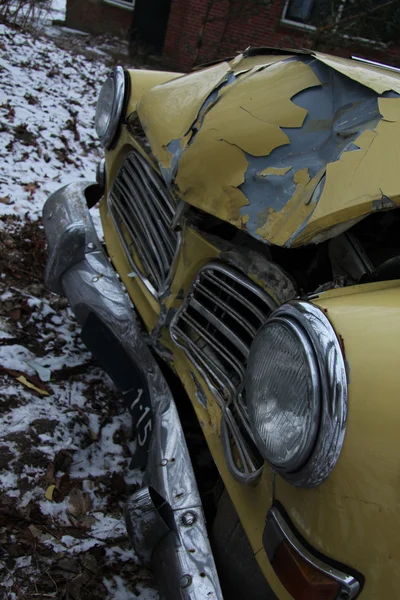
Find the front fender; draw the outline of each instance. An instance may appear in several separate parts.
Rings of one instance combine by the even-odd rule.
[[[398,514],[400,491],[399,469],[400,465],[400,446],[398,442],[400,426],[400,406],[399,399],[400,379],[399,356],[400,324],[400,282],[385,282],[329,292],[315,300],[331,321],[342,343],[348,372],[349,396],[347,431],[340,459],[330,478],[320,486],[310,490],[296,489],[277,476],[276,485],[276,497],[285,507],[296,527],[312,546],[327,556],[342,562],[363,574],[366,579],[362,595],[365,600],[397,597],[400,584],[399,564],[400,560],[400,528]]]

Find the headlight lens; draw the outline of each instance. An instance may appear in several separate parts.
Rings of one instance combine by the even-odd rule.
[[[250,416],[258,443],[265,458],[275,466],[295,470],[303,465],[310,453],[315,442],[319,420],[318,376],[312,348],[306,341],[298,327],[290,326],[272,319],[262,330],[255,340],[248,375],[248,392],[250,400]]]
[[[257,335],[251,349],[246,377],[246,395],[250,421],[257,446],[264,457],[281,475],[295,485],[309,487],[319,484],[329,475],[337,461],[343,443],[347,411],[347,386],[344,361],[337,337],[329,321],[320,309],[308,302],[296,301],[277,308]]]
[[[109,148],[113,141],[119,125],[121,117],[125,92],[125,79],[122,67],[116,67],[112,72],[103,85],[99,97],[96,109],[95,122],[95,128],[100,141],[105,148]]]

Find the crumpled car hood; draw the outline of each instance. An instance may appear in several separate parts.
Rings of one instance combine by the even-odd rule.
[[[400,204],[400,74],[381,68],[318,53],[240,55],[231,62],[224,62],[155,87],[143,95],[137,106],[138,115],[167,183],[188,203],[238,227],[260,240],[281,246],[292,247],[323,240],[338,234],[373,211],[395,208]]]

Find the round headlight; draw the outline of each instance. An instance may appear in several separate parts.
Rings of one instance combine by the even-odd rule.
[[[256,337],[251,348],[246,376],[246,396],[250,421],[256,443],[262,455],[285,479],[297,486],[310,487],[320,484],[329,476],[337,461],[343,443],[347,412],[347,385],[344,361],[339,342],[329,321],[321,310],[308,302],[294,301],[276,309]]]
[[[122,67],[115,67],[103,85],[97,103],[95,119],[95,128],[98,136],[103,147],[108,148],[114,140],[120,121],[122,112],[125,90],[125,79]]]

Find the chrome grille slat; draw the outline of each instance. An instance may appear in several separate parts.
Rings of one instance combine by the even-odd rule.
[[[220,333],[230,340],[242,353],[246,358],[248,355],[249,349],[243,341],[229,328],[224,325],[213,313],[203,306],[196,300],[192,298],[191,306],[207,319],[215,326],[220,328]]]
[[[147,249],[140,236],[136,235],[139,228],[136,217],[132,218],[131,214],[116,203],[110,203],[110,208],[113,207],[113,214],[115,223],[118,224],[119,231],[121,232],[121,238],[131,264],[133,266],[135,265],[133,253],[131,246],[136,250],[141,259],[144,269],[148,272],[157,273],[157,268],[151,254],[147,252]],[[123,223],[129,235],[128,240],[123,234],[121,226],[121,222]],[[132,220],[136,223],[137,227],[133,227]],[[158,277],[156,283],[161,284]],[[116,218],[116,217],[119,217],[119,223]]]
[[[223,385],[225,389],[228,387],[233,395],[235,388],[232,383],[227,377],[223,371],[211,360],[198,349],[195,342],[188,337],[183,331],[177,328],[177,333],[179,333],[180,338],[185,341],[187,345],[192,350],[192,355],[198,359],[198,364],[202,365],[205,369],[199,369],[206,372],[210,370],[214,371],[219,382]]]
[[[150,227],[148,221],[140,212],[135,205],[122,206],[115,203],[115,207],[120,216],[124,221],[134,242],[142,251],[140,254],[144,268],[147,262],[147,269],[158,274],[158,280],[163,270],[164,266],[157,251],[157,248],[153,241],[153,237],[150,233]],[[147,239],[153,251],[152,254],[148,253],[143,239],[136,233],[142,229],[146,233]],[[124,181],[118,180],[116,186],[122,193],[127,194],[131,193],[128,186]],[[136,224],[136,230],[133,226],[132,222]],[[154,257],[157,262],[158,266],[154,263]],[[150,261],[151,267],[148,265]]]
[[[242,303],[244,307],[247,307],[247,309],[252,310],[262,324],[265,320],[264,315],[260,312],[239,292],[235,289],[226,284],[226,283],[219,280],[215,277],[207,274],[206,278],[217,286],[222,290],[226,291],[233,296]]]
[[[234,417],[229,408],[225,412],[227,423],[229,425],[231,433],[235,439],[239,453],[244,467],[249,467],[246,471],[250,472],[256,468],[247,447],[241,435],[238,427]]]
[[[231,397],[230,404],[236,399],[243,385],[247,359],[252,340],[260,327],[264,324],[275,305],[271,297],[250,280],[229,267],[216,263],[211,263],[200,271],[181,307],[171,322],[171,337],[181,346],[196,365],[200,354],[205,377],[220,391],[221,396],[226,397],[226,390],[222,389],[221,382],[234,380],[235,384],[235,392]]]
[[[141,154],[137,150],[133,150],[127,156],[114,182],[108,198],[108,206],[115,225],[130,264],[151,292],[155,295],[161,294],[166,288],[178,250],[180,235],[172,226],[177,210],[177,206],[174,199],[169,193],[162,179]]]
[[[235,319],[237,323],[243,327],[247,327],[251,334],[255,336],[257,330],[244,319],[241,316],[241,315],[228,304],[215,296],[212,295],[203,284],[199,283],[197,287],[199,291],[203,295],[209,300],[215,303],[215,305],[222,309],[234,319]]]
[[[156,206],[166,222],[170,222],[174,217],[176,209],[175,205],[171,202],[169,197],[157,182],[153,180],[152,181],[163,200],[163,203],[159,201],[149,182],[151,179],[151,173],[149,167],[144,163],[140,163],[136,156],[133,156],[134,162],[137,167],[142,179],[143,183],[149,191]],[[130,168],[128,164],[127,166],[128,170]]]
[[[126,166],[122,176],[123,177],[129,178],[133,193],[137,202],[142,205],[142,213],[144,217],[153,231],[155,241],[159,235],[168,247],[168,248],[172,256],[174,250],[174,246],[170,238],[172,232],[163,226],[162,216],[159,211],[156,210],[154,204],[154,195],[152,194],[151,202],[147,194],[152,192],[150,186],[143,185],[142,182],[137,179],[135,180],[134,175],[131,171],[130,166]],[[164,222],[169,224],[169,220],[165,217]],[[139,189],[141,193],[137,193],[135,187]],[[139,177],[140,176],[140,172],[138,168]]]
[[[221,434],[227,462],[232,473],[239,481],[252,482],[260,474],[263,462],[255,446],[248,417],[244,394],[244,379],[250,347],[255,336],[276,306],[271,297],[249,279],[227,266],[217,263],[212,263],[200,270],[182,305],[172,320],[170,327],[171,336],[175,343],[180,346],[213,391],[222,411]]]
[[[244,376],[244,368],[236,358],[229,352],[216,340],[210,335],[203,330],[197,325],[195,319],[191,317],[186,314],[181,317],[183,321],[190,325],[197,334],[204,340],[209,343],[212,348],[222,357],[224,358],[225,362],[229,363],[234,370]]]
[[[161,272],[168,264],[168,260],[165,252],[165,248],[161,248],[162,234],[160,231],[160,225],[159,216],[147,206],[147,203],[141,197],[142,194],[146,194],[146,190],[135,180],[132,177],[127,171],[123,171],[117,185],[132,195],[134,202],[129,205],[129,209],[135,211],[140,217],[141,222],[151,243],[152,248],[161,266]]]

